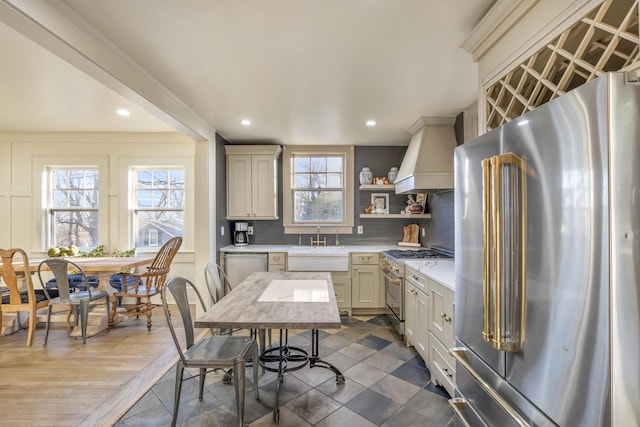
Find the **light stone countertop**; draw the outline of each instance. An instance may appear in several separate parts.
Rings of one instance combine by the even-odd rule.
[[[414,268],[424,275],[440,283],[455,292],[455,263],[453,259],[440,259],[438,260],[405,260],[405,265]]]
[[[236,253],[257,253],[280,252],[287,252],[295,251],[296,248],[309,248],[312,246],[305,245],[301,246],[295,245],[250,245],[242,247],[237,247],[233,245],[228,245],[220,249],[221,252]],[[325,248],[342,248],[349,252],[380,252],[392,249],[407,249],[407,247],[403,247],[396,245],[348,245],[332,246],[330,245]]]

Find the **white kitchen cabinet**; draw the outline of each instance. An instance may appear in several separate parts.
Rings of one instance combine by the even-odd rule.
[[[380,286],[379,257],[378,253],[351,253],[352,287],[352,299],[351,303],[353,308],[381,308],[384,302],[380,300]]]
[[[448,354],[448,349],[455,346],[454,318],[455,308],[455,295],[452,290],[434,280],[429,279],[429,296],[430,306],[429,329],[430,337],[429,366],[435,383],[444,387],[453,397],[455,386],[455,363],[452,357]]]
[[[278,218],[277,205],[278,196],[277,185],[277,160],[281,152],[281,147],[277,145],[252,146],[229,145],[225,146],[227,157],[227,219],[236,220],[272,220]]]
[[[417,330],[418,326],[417,317],[416,294],[417,292],[414,285],[408,281],[405,281],[405,323],[404,327],[405,333],[406,344],[412,346],[417,340]]]
[[[331,272],[332,281],[336,295],[336,299],[339,311],[346,312],[351,316],[351,303],[352,281],[348,271],[346,272]]]
[[[268,272],[282,272],[286,271],[286,252],[270,252],[268,259]]]
[[[429,357],[429,306],[427,290],[427,286],[428,281],[424,276],[414,269],[407,267],[405,274],[405,333],[408,345],[412,345],[420,355],[427,364]]]

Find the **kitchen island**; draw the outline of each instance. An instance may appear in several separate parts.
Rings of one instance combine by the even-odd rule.
[[[330,273],[322,272],[258,272],[252,274],[237,287],[201,316],[196,319],[194,323],[196,328],[243,328],[260,331],[261,364],[264,368],[278,373],[278,381],[273,416],[274,422],[279,420],[279,392],[286,372],[304,367],[308,362],[310,367],[324,367],[336,373],[336,382],[344,385],[344,376],[336,367],[320,359],[318,344],[318,329],[341,329],[341,322]],[[302,349],[288,346],[288,329],[312,329],[312,346],[311,355]],[[265,349],[264,331],[270,329],[280,329],[280,341],[278,347]],[[277,369],[266,365],[273,362],[277,363]],[[290,361],[296,363],[288,365]]]

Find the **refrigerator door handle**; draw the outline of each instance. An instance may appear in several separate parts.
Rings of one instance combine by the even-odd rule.
[[[460,422],[464,427],[471,427],[472,425],[465,417],[463,412],[468,406],[466,399],[458,397],[459,398],[454,398],[449,400],[449,405],[455,416]]]
[[[491,176],[491,159],[485,159],[482,161],[483,177],[483,193],[482,197],[483,229],[483,325],[482,337],[484,341],[493,342],[494,335],[492,329],[491,302],[491,297],[492,293],[491,288],[491,231],[492,227],[491,206],[492,183]]]
[[[481,377],[472,367],[467,361],[464,355],[467,349],[463,347],[454,347],[449,349],[449,353],[470,375],[474,380],[487,394],[492,399],[500,406],[500,408],[510,416],[516,424],[522,427],[532,427],[506,400]]]
[[[526,176],[530,169],[524,160],[512,152],[482,160],[483,176],[483,269],[483,339],[488,342],[492,342],[494,348],[503,351],[516,352],[521,350],[524,342],[524,316],[526,304]],[[514,252],[520,255],[516,260],[510,257]],[[505,293],[509,301],[505,301]],[[505,257],[509,265],[505,264]],[[507,178],[505,184],[503,177]]]

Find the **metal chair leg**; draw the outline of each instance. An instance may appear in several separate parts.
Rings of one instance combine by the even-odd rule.
[[[254,343],[254,348],[252,366],[253,374],[253,378],[255,394],[255,400],[258,401],[259,399],[259,392],[258,375],[259,363],[259,356],[260,352],[257,343]]]
[[[178,360],[176,367],[176,379],[174,393],[174,407],[172,421],[171,426],[175,427],[176,425],[179,405],[183,378],[184,368],[182,362]]]
[[[199,376],[199,400],[203,400],[203,394],[205,383],[205,379],[207,371],[207,369],[205,368],[200,368],[199,371],[200,375]]]
[[[86,344],[87,328],[88,319],[89,305],[89,301],[82,301],[79,306],[80,310],[81,320],[81,327],[83,344]]]
[[[52,311],[52,306],[50,305],[46,308],[48,308],[47,315],[47,319],[45,329],[45,334],[44,345],[47,345],[49,331],[50,329],[50,322]]]
[[[236,397],[237,409],[237,414],[240,427],[244,427],[244,408],[245,378],[246,360],[242,358],[238,358],[234,360],[233,375],[234,385]]]

